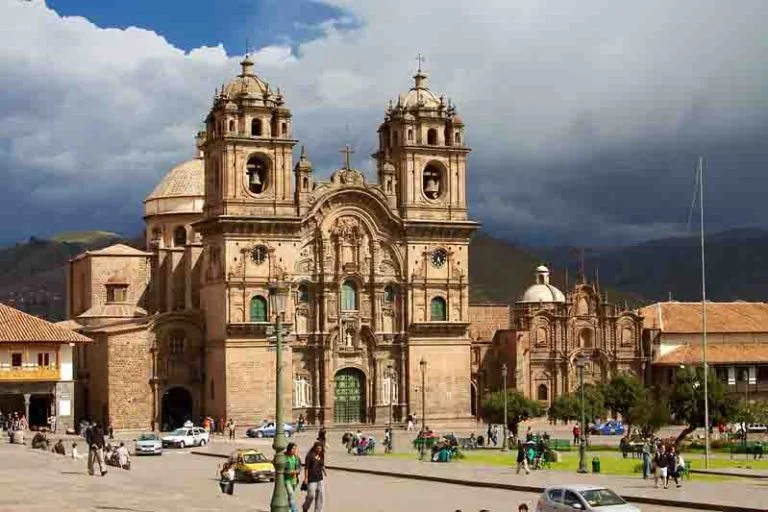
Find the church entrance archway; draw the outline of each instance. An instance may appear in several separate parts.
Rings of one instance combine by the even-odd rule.
[[[184,388],[180,387],[174,387],[169,389],[163,394],[162,401],[162,424],[164,430],[171,430],[182,426],[186,420],[192,420],[193,401],[190,392]]]
[[[365,423],[365,376],[361,370],[354,368],[344,368],[336,373],[334,380],[334,423]]]

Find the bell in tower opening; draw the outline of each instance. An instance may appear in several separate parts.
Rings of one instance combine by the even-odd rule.
[[[258,155],[252,155],[249,159],[246,165],[247,184],[250,192],[254,194],[260,194],[267,188],[268,168],[268,162],[265,157]]]
[[[423,176],[423,191],[427,198],[432,199],[438,199],[441,194],[441,171],[433,165],[429,165],[424,169]]]

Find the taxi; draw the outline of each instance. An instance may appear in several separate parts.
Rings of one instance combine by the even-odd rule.
[[[273,463],[268,459],[260,451],[252,449],[241,449],[231,455],[235,463],[235,477],[237,481],[248,482],[268,481],[272,482],[275,478],[275,469]]]

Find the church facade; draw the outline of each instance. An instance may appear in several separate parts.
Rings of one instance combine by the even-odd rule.
[[[466,181],[468,149],[463,124],[454,107],[427,87],[427,77],[420,69],[411,88],[390,104],[378,130],[377,181],[371,184],[353,165],[348,147],[344,164],[326,181],[317,181],[304,148],[295,164],[291,114],[283,97],[253,72],[253,63],[245,57],[240,74],[218,91],[197,142],[198,157],[171,170],[145,201],[146,252],[120,245],[83,254],[69,264],[68,314],[95,343],[77,350],[80,415],[111,421],[115,428],[160,428],[203,415],[232,418],[244,425],[274,416],[276,370],[269,288],[276,281],[291,286],[283,321],[289,331],[284,356],[284,404],[295,419],[302,413],[313,424],[387,423],[391,407],[396,421],[410,412],[421,414],[422,402],[429,420],[461,419],[470,417],[471,383],[468,255],[469,239],[478,225],[467,217]]]
[[[587,282],[582,274],[566,295],[550,283],[549,268],[540,265],[534,272],[534,282],[519,298],[513,309],[514,322],[509,329],[497,331],[484,370],[479,376],[486,380],[479,386],[486,391],[500,387],[500,364],[508,364],[509,386],[519,390],[528,397],[537,400],[546,408],[558,396],[575,391],[579,386],[578,359],[584,360],[584,383],[605,383],[620,372],[636,376],[642,383],[649,380],[651,365],[651,350],[643,335],[643,317],[640,312],[625,309],[608,301],[596,284]]]

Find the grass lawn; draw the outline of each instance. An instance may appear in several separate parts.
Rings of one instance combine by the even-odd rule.
[[[601,472],[608,475],[635,476],[641,476],[641,460],[630,458],[624,459],[620,453],[603,452],[593,453],[587,452],[587,468],[591,472],[591,461],[595,455],[599,457],[601,462]],[[516,450],[511,450],[505,454],[497,450],[482,450],[472,451],[468,450],[462,452],[463,458],[456,460],[457,463],[493,466],[513,467],[516,463]],[[716,469],[735,468],[768,470],[768,459],[758,460],[732,459],[719,457],[710,459],[710,469]],[[562,458],[561,462],[551,464],[551,470],[574,472],[578,469],[578,452],[573,451],[560,454]],[[714,475],[702,475],[696,474],[691,477],[699,481],[719,481],[728,480],[733,478]],[[399,452],[385,455],[385,456],[406,459],[414,459],[418,457],[418,452],[413,451],[409,452]],[[687,459],[693,463],[693,469],[702,469],[704,465],[703,458],[694,456]]]

